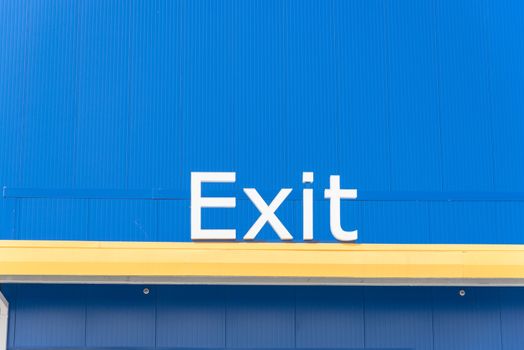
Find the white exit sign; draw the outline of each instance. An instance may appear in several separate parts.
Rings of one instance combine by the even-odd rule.
[[[223,229],[203,229],[201,225],[202,208],[236,208],[236,197],[203,197],[201,191],[202,183],[234,183],[236,179],[236,172],[191,172],[191,240],[237,240],[237,230],[233,228]],[[282,223],[276,215],[276,211],[293,190],[289,188],[282,188],[269,204],[263,199],[255,188],[243,188],[243,191],[260,212],[260,216],[243,236],[244,240],[253,241],[266,223],[272,227],[280,239],[284,241],[292,240],[293,236]],[[358,239],[358,230],[348,231],[344,230],[341,225],[341,199],[357,199],[357,189],[340,189],[340,175],[331,175],[330,180],[330,187],[324,190],[324,198],[330,201],[330,230],[335,239],[345,242],[352,242]],[[313,188],[303,188],[303,229],[302,236],[304,241],[310,241],[314,239],[313,220]],[[314,177],[313,172],[304,172],[302,177],[303,183],[313,183]]]

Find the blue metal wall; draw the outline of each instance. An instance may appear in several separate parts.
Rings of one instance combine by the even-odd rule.
[[[258,212],[242,193],[241,187],[257,187],[268,202],[282,186],[294,187],[294,198],[285,202],[277,214],[298,240],[301,232],[301,171],[314,171],[316,192],[315,233],[319,241],[334,241],[329,233],[328,206],[322,195],[330,174],[341,174],[342,187],[359,189],[359,202],[343,204],[343,227],[359,230],[359,242],[414,243],[524,243],[524,38],[524,3],[519,0],[350,0],[186,1],[50,0],[39,1],[1,0],[0,6],[0,185],[4,187],[0,208],[0,239],[23,239],[189,241],[189,176],[191,171],[237,171],[237,184],[222,186],[222,192],[239,195],[236,210],[204,210],[203,219],[206,227],[236,227],[240,237],[258,217]],[[266,226],[258,238],[273,241],[277,236]]]
[[[0,187],[0,239],[122,240],[127,241],[189,241],[189,176],[191,171],[237,171],[237,183],[208,190],[239,195],[236,210],[204,210],[203,221],[207,227],[236,227],[240,237],[258,217],[258,211],[242,194],[241,187],[257,187],[268,201],[282,186],[294,187],[293,199],[285,202],[277,214],[298,240],[301,232],[301,171],[315,171],[315,233],[317,240],[329,242],[328,203],[321,198],[330,174],[341,174],[342,187],[359,189],[359,201],[343,204],[343,224],[346,229],[358,228],[360,243],[524,243],[524,2],[519,0],[222,0],[132,0],[1,0],[0,5]],[[456,288],[252,287],[157,286],[146,297],[139,286],[58,286],[2,285],[11,303],[9,348],[230,348],[521,349],[524,342],[523,288],[470,288],[462,299]],[[274,242],[276,235],[266,226],[258,238]]]
[[[3,288],[11,302],[10,328],[8,349],[105,348],[182,348],[291,349],[295,348],[334,349],[411,349],[458,350],[471,349],[504,350],[521,349],[524,342],[524,291],[520,288],[467,288],[465,297],[458,296],[459,288],[355,287],[270,287],[150,286],[150,295],[143,295],[143,286],[58,286],[13,285]]]

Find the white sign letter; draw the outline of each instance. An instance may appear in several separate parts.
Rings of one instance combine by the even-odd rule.
[[[340,176],[336,175],[332,175],[330,178],[330,188],[325,190],[325,198],[330,200],[330,228],[333,235],[338,241],[356,241],[358,237],[358,230],[350,231],[344,231],[341,226],[340,207],[340,199],[357,199],[357,189],[340,189]]]
[[[275,212],[277,209],[287,197],[291,193],[292,189],[287,188],[281,189],[269,206],[266,203],[259,194],[255,188],[245,188],[244,191],[260,212],[261,215],[248,231],[244,237],[245,240],[253,240],[265,224],[267,222],[269,222],[271,226],[277,234],[281,240],[292,240],[293,238],[289,232],[277,217],[276,218]]]
[[[236,204],[236,197],[202,197],[201,192],[201,186],[203,182],[218,183],[218,182],[229,183],[234,183],[236,180],[236,172],[191,172],[191,240],[236,240],[236,229],[202,229],[201,224],[201,208],[235,208]]]
[[[313,189],[309,188],[307,189],[303,189],[303,240],[313,240]],[[314,177],[313,172],[303,172],[303,183],[313,183]]]

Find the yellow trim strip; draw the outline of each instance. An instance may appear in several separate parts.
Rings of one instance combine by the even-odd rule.
[[[286,243],[178,243],[30,241],[0,241],[0,276],[47,276],[170,277],[259,277],[365,279],[524,279],[524,245],[464,245],[356,244]]]

